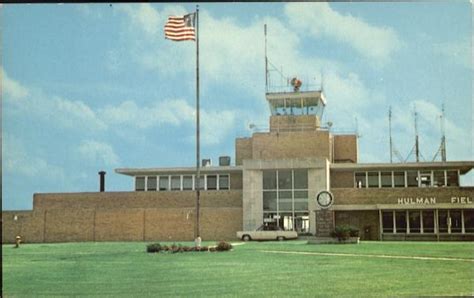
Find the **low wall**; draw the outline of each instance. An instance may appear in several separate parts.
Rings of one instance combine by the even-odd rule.
[[[110,210],[98,209],[63,209],[36,211],[2,211],[2,243],[14,243],[16,235],[21,235],[24,243],[80,242],[89,241],[190,241],[194,239],[195,208],[137,208],[135,209],[114,209]],[[204,240],[231,240],[235,239],[236,232],[242,228],[242,208],[232,207],[213,208],[203,207],[200,212],[201,216],[200,220],[201,236]],[[18,219],[14,220],[15,214]]]
[[[30,211],[2,211],[2,243],[13,243],[17,235],[21,235],[24,243],[102,241],[189,241],[194,239],[195,217],[195,192],[189,191],[179,192],[111,192],[77,193],[34,194],[34,209]],[[233,240],[236,236],[236,232],[242,228],[242,190],[229,190],[227,191],[201,191],[200,227],[203,240]]]

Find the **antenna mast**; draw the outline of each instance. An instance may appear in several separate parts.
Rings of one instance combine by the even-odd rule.
[[[416,133],[415,142],[415,150],[416,162],[419,162],[419,154],[420,156],[419,147],[419,143],[418,126],[418,119],[417,121],[418,115],[416,111],[416,106],[414,109],[415,131],[415,135]]]
[[[392,134],[392,114],[391,105],[389,108],[389,135],[390,153],[390,163],[394,162],[393,161],[393,151]]]
[[[405,160],[405,162],[409,159],[412,154],[415,153],[415,158],[416,162],[420,162],[420,156],[422,156],[424,160],[424,158],[421,154],[420,150],[419,149],[419,144],[418,125],[418,114],[416,111],[416,107],[414,107],[414,112],[415,140],[415,144]]]
[[[435,161],[439,153],[441,153],[441,160],[442,162],[446,162],[446,146],[445,127],[445,111],[444,104],[442,104],[442,112],[440,116],[440,126],[442,135],[441,139],[441,143],[439,148],[434,157],[433,156],[433,161]]]
[[[267,49],[267,24],[264,24],[264,28],[265,52],[265,83],[266,93],[268,93],[268,66]]]

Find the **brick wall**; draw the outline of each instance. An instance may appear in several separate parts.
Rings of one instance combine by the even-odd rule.
[[[365,211],[335,211],[335,222],[336,226],[343,225],[348,225],[356,227],[359,229],[359,234],[362,240],[378,240],[379,236],[379,219],[377,210],[369,210]]]
[[[242,172],[238,173],[231,173],[230,176],[230,189],[233,190],[242,190]]]
[[[331,153],[329,138],[329,133],[326,131],[306,131],[302,132],[291,132],[269,133],[254,133],[252,141],[252,159],[268,159],[270,160],[281,159],[310,158],[314,157],[319,158],[325,158],[330,159]]]
[[[46,210],[74,208],[81,209],[86,208],[97,209],[134,208],[182,208],[195,206],[195,191],[189,191],[143,192],[137,192],[100,192],[78,193],[52,193],[34,194],[33,201],[34,210],[48,209]],[[228,190],[226,191],[205,191],[201,192],[201,207],[242,207],[242,190]]]
[[[347,171],[343,172],[339,171],[335,172],[336,171],[331,171],[331,188],[352,188],[354,185],[354,179],[353,172],[349,172]]]
[[[34,211],[2,211],[2,243],[13,243],[16,235],[21,235],[25,243],[43,242],[122,241],[166,241],[193,240],[194,236],[195,215],[195,192],[95,192],[97,193],[34,194]],[[204,240],[233,240],[237,231],[242,229],[242,191],[231,191],[214,191],[202,192],[201,201],[201,234]],[[18,215],[18,221],[13,221],[14,215]]]
[[[242,165],[244,159],[251,159],[252,157],[252,139],[250,138],[237,138],[235,141],[235,155],[236,153],[235,164],[238,165]]]
[[[334,149],[334,163],[342,162],[346,162],[357,163],[357,135],[333,135]]]
[[[315,115],[272,115],[270,118],[270,131],[273,132],[293,131],[312,130],[314,131],[321,126],[318,117]]]
[[[436,197],[436,203],[451,203],[451,197],[456,196],[461,196],[474,198],[474,187],[442,187],[438,188],[375,188],[371,189],[345,188],[336,188],[331,190],[334,196],[334,204],[340,205],[351,204],[398,204],[398,198],[403,198],[410,197],[414,198],[419,197]]]
[[[334,229],[334,211],[328,210],[317,210],[316,212],[315,210],[316,222],[316,235],[321,236],[330,236],[331,233]]]

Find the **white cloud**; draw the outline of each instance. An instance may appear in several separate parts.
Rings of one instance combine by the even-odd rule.
[[[133,24],[137,27],[142,29],[148,36],[152,37],[156,37],[162,29],[164,25],[163,20],[165,19],[148,3],[143,4],[123,5],[116,5],[118,11],[126,13],[130,18]]]
[[[83,158],[92,162],[102,163],[107,166],[114,166],[118,164],[120,159],[115,152],[112,146],[106,143],[92,140],[88,140],[81,142],[77,150]]]
[[[99,111],[102,118],[111,125],[126,125],[142,129],[164,124],[179,125],[184,122],[188,122],[194,120],[194,108],[189,105],[183,100],[179,99],[175,100],[169,100],[162,102],[158,102],[149,106],[144,106],[140,107],[133,101],[125,101],[116,106],[107,106]]]
[[[57,96],[46,95],[40,90],[31,90],[20,83],[8,77],[2,68],[2,89],[6,94],[6,99],[11,105],[5,108],[6,111],[11,112],[10,108],[20,112],[19,115],[27,115],[30,117],[37,117],[45,121],[51,122],[62,128],[73,129],[82,129],[87,128],[93,130],[103,130],[108,129],[106,125],[87,104],[82,101],[65,99]],[[10,100],[10,97],[22,100]]]
[[[444,56],[452,61],[458,65],[471,69],[473,68],[472,59],[472,51],[471,40],[466,39],[459,41],[455,42],[439,43],[433,45],[434,51]]]
[[[296,29],[309,33],[313,36],[318,38],[322,37],[335,39],[339,42],[348,44],[353,48],[361,55],[370,59],[373,59],[380,63],[385,63],[392,55],[396,50],[400,48],[402,43],[396,32],[390,28],[373,26],[362,19],[349,14],[344,15],[332,9],[328,3],[292,3],[286,5],[285,10],[291,26]]]
[[[21,140],[14,136],[9,134],[4,134],[2,141],[2,149],[3,167],[6,172],[22,175],[31,178],[47,177],[56,180],[63,180],[65,176],[64,171],[61,167],[48,163],[47,161],[41,158],[33,156],[30,152],[27,152],[26,147]]]
[[[139,106],[133,101],[125,101],[116,106],[108,106],[98,112],[106,123],[112,127],[133,127],[136,129],[146,129],[159,126],[176,126],[189,125],[193,126],[195,123],[195,108],[182,99],[175,99],[156,103],[149,106]],[[229,133],[235,124],[236,116],[237,111],[231,110],[213,110],[201,108],[202,142],[207,145],[212,145],[220,143],[225,135]],[[194,132],[188,138],[194,138]]]
[[[215,111],[203,111],[202,116],[202,142],[206,145],[215,145],[221,143],[228,134],[236,124],[237,116],[237,111]]]
[[[18,82],[10,78],[4,70],[2,66],[0,69],[1,73],[1,87],[2,93],[4,93],[2,97],[7,100],[12,99],[20,99],[25,97],[29,95],[29,93],[28,89]]]

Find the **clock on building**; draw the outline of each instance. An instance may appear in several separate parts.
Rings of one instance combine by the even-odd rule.
[[[333,194],[328,191],[323,190],[318,193],[316,198],[317,202],[318,205],[322,208],[329,208],[333,203]]]

